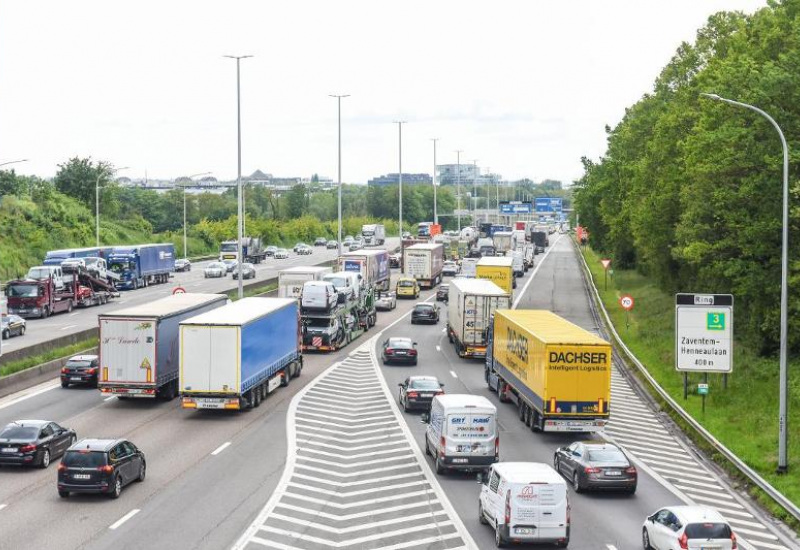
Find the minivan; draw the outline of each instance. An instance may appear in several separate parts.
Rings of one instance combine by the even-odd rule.
[[[337,291],[333,284],[327,281],[308,281],[304,283],[301,295],[301,307],[304,309],[328,311],[336,305],[338,297]]]
[[[52,277],[56,290],[62,291],[64,287],[64,278],[62,268],[54,265],[46,266],[45,265],[30,267],[25,279],[40,280],[46,280]]]
[[[496,420],[497,409],[486,397],[467,394],[447,394],[437,396],[433,399],[429,415],[422,418],[428,423],[425,436],[425,449],[427,454],[433,457],[437,474],[443,474],[450,470],[470,471],[484,470],[499,460],[499,437]]]
[[[515,277],[523,277],[525,273],[525,268],[524,263],[523,256],[521,251],[514,250],[506,252],[506,256],[512,258],[512,270]]]
[[[492,466],[487,473],[481,476],[481,489],[478,506],[479,522],[494,527],[496,547],[501,547],[508,543],[549,543],[561,547],[568,547],[570,535],[570,510],[566,482],[549,464],[530,462],[500,462]]]

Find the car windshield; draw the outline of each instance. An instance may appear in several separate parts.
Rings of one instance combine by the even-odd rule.
[[[282,249],[278,249],[277,248],[276,253],[286,253],[287,251],[286,249],[280,248]]]
[[[83,259],[86,266],[93,266],[99,263],[100,259],[92,257],[88,257]]]
[[[106,461],[105,454],[104,452],[81,450],[83,451],[70,451],[65,454],[62,462],[66,467],[81,468],[94,468],[105,465]]]
[[[18,285],[12,285],[8,287],[8,296],[13,297],[34,297],[38,296],[38,291],[39,287],[36,285],[16,284]]]
[[[237,244],[234,242],[232,243],[222,243],[220,249],[221,252],[238,252],[238,248]]]
[[[590,450],[587,454],[587,460],[591,462],[601,463],[622,462],[628,462],[625,456],[621,451],[614,449],[604,449],[602,450]]]
[[[325,277],[324,280],[333,284],[335,288],[339,289],[340,288],[344,288],[348,286],[348,279],[341,277]]]
[[[32,427],[13,425],[8,425],[0,433],[0,439],[32,441],[37,439],[39,429],[36,427]]]
[[[415,305],[415,311],[418,312],[422,312],[427,313],[433,310],[433,306],[426,304]]]
[[[28,273],[27,278],[32,279],[45,279],[49,278],[52,273],[52,271],[48,269],[35,268],[31,268]]]
[[[91,365],[91,361],[79,360],[76,360],[72,361],[68,361],[65,366],[68,367],[90,367]]]
[[[412,346],[411,340],[404,338],[391,338],[388,342],[388,347],[397,348],[411,348]]]
[[[243,270],[244,269],[254,270],[255,269],[253,265],[248,263],[243,263],[242,266]]]
[[[438,380],[432,379],[418,379],[416,380],[411,380],[409,383],[409,388],[418,389],[438,390],[440,387]]]
[[[689,539],[730,539],[731,535],[731,529],[726,523],[715,523],[709,522],[707,523],[691,523],[686,526],[685,533]]]
[[[398,282],[398,286],[403,287],[413,287],[414,285],[414,281],[408,280],[402,280]]]

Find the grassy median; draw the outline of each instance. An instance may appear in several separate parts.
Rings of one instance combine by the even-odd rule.
[[[77,354],[78,352],[93,348],[98,345],[98,338],[90,338],[65,347],[56,348],[41,354],[28,356],[17,360],[11,361],[0,366],[0,376],[5,376],[31,368],[56,359],[68,357]]]
[[[734,346],[733,373],[728,376],[727,389],[723,388],[722,374],[709,375],[709,393],[704,414],[701,409],[701,398],[696,392],[697,383],[703,381],[700,374],[690,374],[688,399],[683,399],[682,375],[674,369],[675,311],[674,296],[665,293],[646,277],[635,271],[614,269],[613,276],[608,277],[608,288],[604,290],[604,274],[599,255],[586,246],[583,253],[605,306],[621,338],[663,388],[687,411],[721,442],[796,504],[800,503],[800,362],[794,361],[789,364],[789,474],[777,475],[779,365],[778,358],[761,358],[737,342]],[[618,300],[624,294],[630,294],[635,300],[634,308],[627,317]],[[779,517],[784,516],[765,495],[755,495]],[[703,289],[685,289],[689,292]]]

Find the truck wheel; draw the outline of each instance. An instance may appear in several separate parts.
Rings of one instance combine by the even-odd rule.
[[[488,524],[488,520],[486,519],[483,507],[481,502],[479,500],[479,505],[478,512],[479,518],[478,518],[480,523],[485,525]]]
[[[262,391],[260,386],[254,388],[253,399],[253,407],[257,409],[260,405],[262,400]]]
[[[290,382],[291,378],[288,371],[288,367],[283,373],[281,377],[281,386],[284,387],[288,386]]]
[[[518,406],[518,416],[519,420],[524,422],[525,420],[525,406],[524,402],[520,399]]]
[[[73,306],[72,300],[69,300],[68,303],[67,312],[70,313],[72,312]]]
[[[43,308],[41,316],[42,319],[45,319],[49,317],[49,309],[50,308],[47,307]]]
[[[532,410],[532,416],[530,425],[532,432],[538,432],[542,431],[540,423],[541,425],[540,416],[536,410]]]

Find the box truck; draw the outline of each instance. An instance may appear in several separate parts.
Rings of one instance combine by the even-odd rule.
[[[153,283],[164,283],[168,282],[170,274],[175,271],[175,252],[173,243],[160,243],[114,247],[108,258],[108,269],[118,275],[119,279],[116,285],[118,289],[137,289]]]
[[[278,275],[278,296],[282,298],[300,298],[304,284],[309,281],[316,281],[320,280],[326,275],[333,272],[331,267],[317,266],[297,266],[281,270]]]
[[[612,348],[608,342],[549,311],[537,310],[497,310],[489,333],[486,364],[486,379],[490,389],[497,392],[502,401],[513,401],[519,409],[519,418],[535,431],[560,432],[592,432],[602,430],[608,421],[610,409]]]
[[[299,376],[303,364],[300,346],[299,304],[295,298],[263,298],[253,297],[242,299],[217,309],[182,321],[180,327],[180,384],[181,406],[186,409],[211,409],[240,410],[259,406],[264,398],[280,386],[287,386],[293,377]]]
[[[179,323],[188,318],[224,306],[228,300],[227,296],[218,294],[184,293],[172,295],[144,304],[99,315],[99,358],[100,373],[98,385],[102,393],[122,397],[152,398],[157,397],[172,399],[177,395],[179,358]]]
[[[493,282],[498,286],[511,295],[513,294],[513,289],[516,288],[516,281],[513,270],[513,260],[509,257],[483,257],[478,260],[476,267],[476,278],[489,280]]]
[[[364,240],[365,246],[383,245],[385,242],[385,227],[381,224],[366,224],[362,226],[361,234]]]
[[[403,267],[405,275],[416,279],[421,288],[432,288],[441,282],[444,259],[444,249],[442,244],[417,244],[404,249]]]
[[[390,284],[390,274],[389,255],[386,250],[356,250],[358,251],[346,252],[341,255],[338,263],[340,271],[358,273],[362,276],[362,284],[369,286],[373,286],[375,290],[384,291],[388,291]]]
[[[513,232],[506,232],[496,232],[492,238],[495,251],[495,254],[503,254],[508,251],[514,249],[516,244],[515,240],[516,238]]]
[[[460,357],[485,357],[488,331],[492,316],[497,309],[511,309],[511,299],[508,293],[491,281],[480,279],[456,278],[450,282],[448,301],[448,321],[447,330],[449,342],[454,344],[455,350]]]

